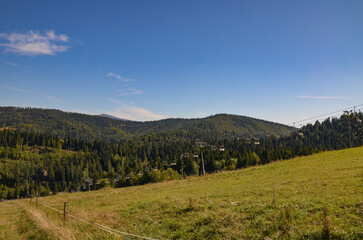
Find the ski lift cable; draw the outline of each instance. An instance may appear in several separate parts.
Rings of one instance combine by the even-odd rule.
[[[324,114],[318,116],[312,117],[298,121],[290,123],[287,125],[291,125],[299,123],[308,121],[309,120],[317,120],[315,119],[319,118],[333,114],[344,111],[345,110],[350,109],[354,109],[352,108],[363,106],[363,104],[358,104],[360,105],[354,105],[356,106],[346,108],[336,111]],[[359,108],[358,110],[360,110]]]
[[[298,124],[301,128],[301,126],[316,122],[317,121],[319,121],[327,119],[326,117],[322,117],[324,118],[319,118],[311,121],[299,124]],[[329,116],[329,118],[332,118],[341,116],[341,114],[336,114],[338,115]],[[358,111],[363,110],[363,108],[359,109],[356,109],[356,111]]]
[[[314,122],[323,120],[328,119],[325,117],[321,117],[323,118],[317,118],[313,120],[306,122],[298,124],[300,127],[304,125],[311,124],[315,123]],[[336,114],[338,115],[329,116],[328,118],[332,118],[341,116],[341,114]]]

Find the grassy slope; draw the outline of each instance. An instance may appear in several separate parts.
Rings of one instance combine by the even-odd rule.
[[[38,215],[42,213],[35,213],[33,209],[28,206],[24,206],[24,203],[13,201],[2,202],[0,209],[0,239],[8,240],[9,239],[53,239],[57,237],[49,231],[49,227],[45,228],[40,221],[39,217],[37,217],[33,214],[37,214]],[[58,236],[61,236],[60,233]]]
[[[267,236],[273,239],[322,239],[328,235],[334,239],[363,239],[363,181],[363,147],[339,151],[327,152],[314,155],[231,172],[224,172],[204,177],[196,177],[181,181],[176,181],[119,189],[110,189],[84,193],[64,194],[41,199],[62,210],[63,201],[68,201],[70,213],[108,226],[123,231],[161,239],[262,239]],[[68,220],[69,236],[74,236],[78,239],[104,239],[106,235],[89,226],[74,220]],[[42,206],[37,210],[58,226],[62,225],[61,215]],[[6,221],[11,221],[12,216],[5,214]],[[6,203],[0,203],[0,210],[4,207]],[[18,200],[18,204],[25,204]]]

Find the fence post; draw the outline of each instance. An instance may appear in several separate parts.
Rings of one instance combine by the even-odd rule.
[[[64,220],[63,218],[64,222],[64,227],[66,223],[66,208],[67,202],[64,202]]]
[[[31,206],[32,199],[32,195],[30,195],[30,204]]]
[[[38,191],[36,191],[36,208],[38,208]]]

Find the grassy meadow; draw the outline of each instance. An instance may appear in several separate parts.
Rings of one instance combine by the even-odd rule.
[[[337,151],[324,152],[310,156],[272,163],[264,166],[258,166],[236,171],[223,172],[202,177],[191,177],[187,179],[118,189],[107,188],[98,191],[60,194],[53,196],[40,198],[39,202],[43,202],[61,211],[65,200],[69,203],[67,208],[70,214],[125,232],[158,239],[363,239],[363,147]],[[116,236],[74,219],[68,218],[64,228],[62,214],[41,205],[36,210],[34,198],[31,206],[28,199],[0,202],[0,239],[120,239]],[[137,239],[129,236],[123,239]]]

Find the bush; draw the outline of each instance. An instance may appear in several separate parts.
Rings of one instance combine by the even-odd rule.
[[[110,187],[110,181],[109,183],[108,179],[104,179],[106,178],[102,179],[101,179],[97,181],[95,185],[95,189],[101,189],[106,187]]]

